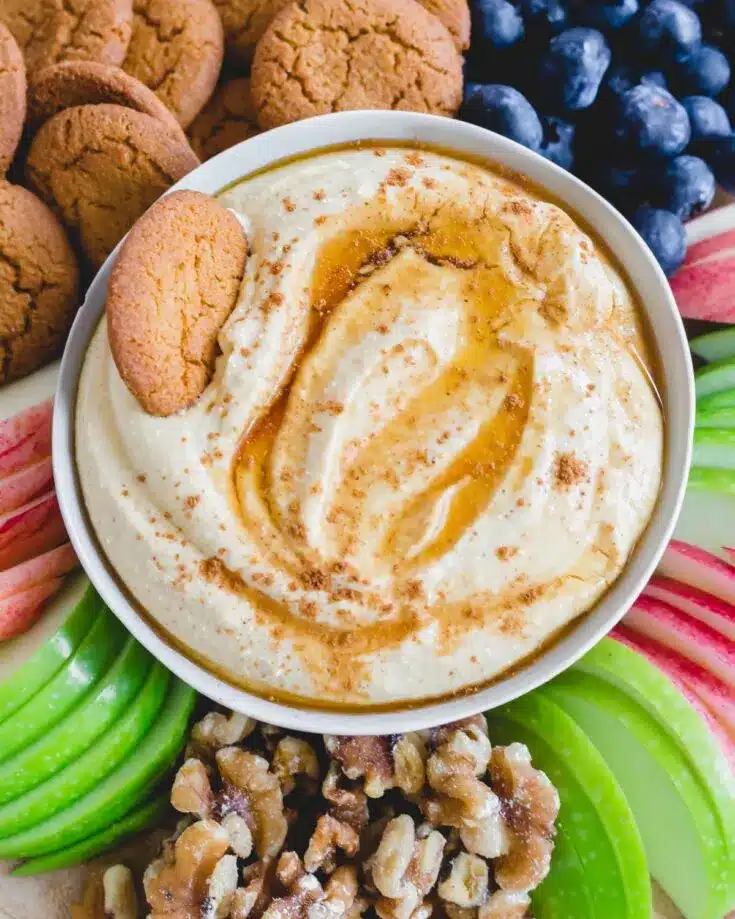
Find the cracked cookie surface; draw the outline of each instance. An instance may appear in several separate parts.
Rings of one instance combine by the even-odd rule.
[[[129,49],[123,66],[126,71],[150,88],[169,109],[183,127],[187,127],[213,94],[221,68],[224,50],[224,35],[221,20],[211,0],[135,0],[133,31]]]
[[[40,367],[60,352],[77,308],[78,271],[76,258],[63,229],[54,215],[34,194],[22,187],[0,180],[0,384],[25,376]]]
[[[30,124],[36,127],[63,109],[82,105],[110,103],[130,108],[156,118],[173,130],[179,131],[180,127],[174,116],[155,94],[138,80],[117,67],[89,61],[71,61],[57,64],[43,69],[34,75],[28,86],[28,116]]]
[[[217,335],[237,301],[247,256],[247,240],[239,220],[212,197],[198,192],[182,191],[165,196],[138,221],[128,236],[111,273],[107,296],[107,320],[111,351],[123,381],[148,414],[167,416],[192,404],[205,389],[213,373],[217,347]]]
[[[214,0],[224,26],[226,47],[228,54],[245,64],[250,63],[257,43],[276,14],[292,0]]]
[[[249,78],[235,78],[220,85],[211,100],[193,122],[188,132],[192,148],[202,161],[215,155],[258,133],[257,116],[252,100],[250,82]]]
[[[23,51],[27,69],[29,73],[63,60],[93,60],[118,66],[124,59],[130,38],[132,25],[132,0],[2,0],[2,18]]]
[[[467,0],[419,0],[422,6],[437,17],[449,31],[459,51],[466,51],[470,45],[470,12]]]
[[[460,103],[462,87],[462,62],[451,37],[440,21],[415,0],[297,0],[276,15],[256,48],[252,72],[252,91],[260,125],[266,129],[303,118],[331,112],[360,109],[394,109],[454,115]]]
[[[12,161],[22,134],[26,110],[26,74],[22,52],[9,30],[0,21],[0,174],[4,174]]]
[[[65,224],[77,234],[83,250],[95,266],[99,266],[135,221],[167,189],[198,165],[198,160],[183,136],[166,130],[156,118],[118,105],[101,104],[64,109],[43,124],[33,140],[26,164],[28,181],[60,215]]]

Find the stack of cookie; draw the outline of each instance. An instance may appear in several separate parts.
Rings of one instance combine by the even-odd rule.
[[[59,353],[78,304],[78,277],[98,268],[117,243],[155,199],[202,161],[258,132],[309,116],[351,109],[404,109],[454,116],[462,95],[462,52],[468,48],[470,21],[467,0],[213,0],[0,0],[0,178],[0,216],[0,384],[31,372]]]

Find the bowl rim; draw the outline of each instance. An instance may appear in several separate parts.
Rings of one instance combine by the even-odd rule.
[[[383,734],[422,729],[478,713],[514,699],[544,683],[574,663],[595,644],[620,620],[654,570],[671,536],[683,501],[690,459],[694,411],[694,386],[692,365],[683,324],[667,280],[647,247],[627,220],[580,179],[516,143],[477,126],[438,116],[394,111],[356,111],[319,116],[257,135],[205,162],[166,192],[188,188],[212,194],[263,166],[297,154],[355,141],[412,142],[439,147],[460,156],[474,154],[519,171],[583,218],[598,233],[622,265],[641,297],[661,358],[665,387],[664,395],[667,442],[661,492],[651,520],[621,576],[599,602],[546,650],[510,675],[472,693],[394,710],[357,712],[298,707],[267,699],[225,682],[165,641],[129,602],[111,572],[86,519],[74,454],[74,410],[79,379],[87,347],[104,309],[107,280],[123,241],[115,248],[93,280],[73,324],[61,362],[53,422],[53,467],[59,503],[70,539],[86,573],[104,600],[141,644],[174,673],[204,695],[226,707],[284,728],[339,734]]]

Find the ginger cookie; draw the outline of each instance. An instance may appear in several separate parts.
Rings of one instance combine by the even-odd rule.
[[[250,63],[257,43],[276,14],[292,0],[213,0],[219,12],[224,26],[226,48],[229,55],[246,65]]]
[[[256,114],[252,101],[249,78],[236,78],[220,85],[211,100],[190,126],[188,133],[192,147],[199,158],[203,161],[235,145],[259,132]]]
[[[110,103],[130,108],[156,118],[174,131],[180,131],[180,126],[172,114],[153,92],[136,79],[117,67],[90,61],[71,61],[57,64],[41,70],[31,78],[28,88],[28,117],[30,125],[35,128],[63,109],[82,105]]]
[[[167,130],[160,121],[146,114],[116,105],[102,104],[64,109],[42,125],[32,142],[26,164],[28,181],[59,214],[65,224],[77,234],[83,250],[95,266],[99,266],[136,220],[167,189],[198,165],[198,160],[181,133]]]
[[[28,74],[63,60],[91,60],[118,66],[124,59],[130,39],[132,26],[132,0],[2,0],[0,15],[23,51]]]
[[[0,21],[0,174],[4,174],[12,161],[22,134],[26,111],[26,72],[22,53],[10,31]]]
[[[121,378],[146,412],[164,417],[190,406],[203,392],[214,373],[218,333],[237,302],[248,252],[247,238],[237,218],[213,197],[194,191],[179,191],[163,197],[136,223],[126,239],[113,268],[108,286],[106,307],[110,347]]]
[[[311,116],[344,110],[367,109],[396,109],[454,115],[459,107],[462,90],[462,60],[445,26],[415,0],[301,0],[286,7],[274,18],[256,48],[252,71],[252,91],[260,125],[266,129]]]
[[[54,215],[37,197],[25,188],[0,180],[0,383],[5,383],[29,374],[60,353],[78,306],[78,269],[76,257],[63,229]]]
[[[419,0],[422,6],[437,17],[447,29],[452,37],[459,51],[466,51],[470,45],[470,33],[471,23],[469,6],[466,0]]]
[[[216,85],[222,64],[224,49],[224,35],[221,20],[211,0],[135,0],[133,32],[129,50],[123,66],[126,71],[153,90],[185,129],[210,98]]]

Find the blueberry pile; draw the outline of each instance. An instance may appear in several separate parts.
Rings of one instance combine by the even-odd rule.
[[[735,194],[735,86],[730,74],[735,65],[735,0],[471,0],[473,21],[472,44],[466,63],[465,95],[460,117],[516,140],[584,179],[631,219],[668,274],[672,274],[683,261],[686,249],[683,221],[705,210],[713,200],[717,182]]]

